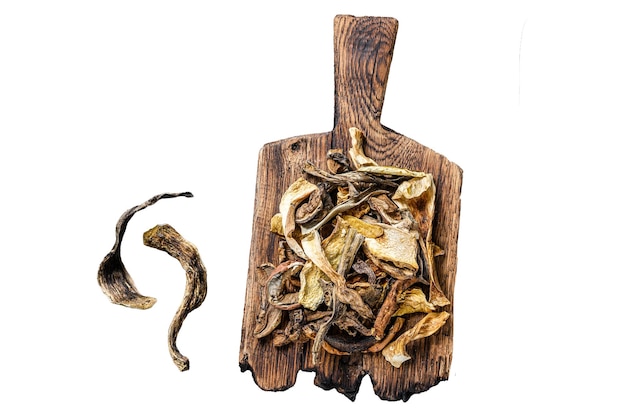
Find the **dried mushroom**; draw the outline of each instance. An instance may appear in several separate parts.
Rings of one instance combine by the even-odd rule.
[[[415,326],[408,330],[384,348],[382,352],[387,361],[397,368],[403,363],[411,358],[406,351],[406,347],[408,343],[430,336],[440,329],[445,323],[450,315],[448,312],[443,311],[435,313],[429,313],[418,322]]]
[[[122,214],[116,225],[116,236],[114,245],[110,252],[105,256],[99,267],[97,279],[102,290],[109,298],[113,303],[137,309],[147,309],[153,306],[156,301],[155,298],[141,295],[138,291],[131,276],[127,270],[121,258],[121,248],[122,240],[129,222],[136,213],[154,204],[162,199],[178,197],[182,196],[187,197],[193,197],[193,193],[188,192],[180,193],[165,193],[157,195],[144,202],[129,209]]]
[[[170,354],[173,361],[180,371],[185,371],[189,369],[189,359],[181,354],[176,344],[177,337],[184,321],[190,312],[201,306],[207,296],[207,272],[196,247],[181,236],[172,226],[165,224],[156,226],[144,233],[143,242],[147,246],[164,251],[179,261],[186,274],[186,285],[183,299],[170,325],[168,336]]]
[[[334,355],[347,355],[357,352],[382,355],[392,366],[397,367],[410,358],[406,346],[413,341],[433,335],[446,323],[449,313],[441,309],[450,304],[437,280],[434,259],[444,251],[432,242],[436,188],[432,174],[391,166],[381,166],[364,153],[365,135],[356,127],[349,129],[351,144],[347,158],[341,149],[329,149],[326,158],[326,171],[307,161],[300,177],[290,185],[281,198],[279,210],[271,220],[270,231],[281,237],[279,266],[269,263],[259,266],[259,272],[265,274],[260,286],[261,301],[254,333],[258,339],[269,338],[276,347],[292,343],[311,343],[312,362],[317,365],[321,350]]]

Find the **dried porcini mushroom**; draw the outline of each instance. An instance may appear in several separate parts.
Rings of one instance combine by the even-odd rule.
[[[392,342],[385,347],[382,352],[387,361],[397,368],[403,363],[411,358],[406,351],[407,344],[413,341],[430,336],[440,329],[445,323],[450,315],[448,312],[442,311],[441,312],[429,313],[424,317],[413,327],[405,332]]]
[[[182,196],[187,197],[193,197],[192,192],[183,192],[181,193],[165,193],[153,196],[153,197],[141,204],[134,206],[123,213],[116,224],[116,236],[114,245],[110,252],[105,256],[99,267],[98,274],[98,282],[102,290],[109,298],[113,303],[137,309],[147,309],[153,306],[156,301],[156,298],[144,296],[139,293],[131,276],[127,270],[121,258],[121,248],[122,240],[129,222],[136,213],[154,204],[162,199],[178,197]]]
[[[279,266],[269,263],[259,266],[259,272],[265,274],[260,286],[261,301],[254,333],[259,340],[270,336],[275,347],[292,343],[311,343],[312,364],[318,364],[321,349],[332,355],[349,355],[355,352],[381,354],[394,368],[411,358],[407,351],[407,345],[414,341],[435,334],[446,322],[450,314],[442,309],[450,303],[443,292],[436,276],[434,258],[444,252],[432,240],[436,189],[432,174],[393,166],[382,166],[364,154],[365,135],[355,126],[349,129],[351,144],[347,158],[341,149],[330,149],[326,156],[326,171],[309,162],[303,165],[303,175],[290,185],[281,198],[279,210],[271,219],[270,230],[281,238]]]
[[[327,167],[330,172],[334,174],[341,173],[350,170],[350,162],[341,149],[330,149],[327,153]]]
[[[205,300],[207,293],[207,273],[196,246],[184,239],[171,225],[165,224],[156,226],[144,233],[143,242],[147,246],[164,251],[179,261],[182,267],[186,272],[186,285],[183,299],[170,325],[168,336],[170,354],[173,361],[180,371],[185,371],[189,369],[189,359],[181,354],[176,344],[177,337],[183,322],[190,312],[198,308]]]

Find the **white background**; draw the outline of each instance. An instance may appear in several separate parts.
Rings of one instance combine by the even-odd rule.
[[[623,143],[626,132],[626,26],[618,2],[386,1],[282,2],[120,1],[1,1],[0,5],[0,176],[1,180],[0,339],[0,415],[215,415],[218,408],[253,416],[282,415],[320,416],[334,413],[449,415],[563,415],[573,411],[595,415],[623,415],[624,359],[623,325],[624,267]],[[260,391],[249,372],[240,373],[238,360],[258,151],[265,142],[333,129],[333,17],[343,14],[395,16],[400,23],[382,119],[383,124],[447,156],[464,170],[455,308],[454,353],[450,379],[405,402],[380,401],[366,376],[355,401],[313,385],[313,374],[300,372],[296,385],[283,393]],[[141,233],[159,223],[169,223],[198,247],[209,272],[207,301],[184,322],[177,346],[191,361],[191,370],[182,373],[171,363],[166,344],[167,327],[184,294],[184,271],[173,257],[142,245]],[[165,200],[134,215],[124,239],[122,256],[140,291],[159,300],[151,310],[137,311],[110,304],[95,281],[98,265],[113,244],[115,223],[125,210],[161,192],[192,191],[196,197]]]

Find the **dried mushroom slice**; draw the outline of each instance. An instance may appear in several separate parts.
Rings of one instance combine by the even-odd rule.
[[[298,300],[303,307],[313,311],[317,310],[320,305],[324,302],[325,294],[324,286],[322,281],[327,280],[325,274],[310,260],[305,263],[299,275],[300,281],[300,288]]]
[[[100,286],[102,290],[109,298],[113,303],[136,309],[147,309],[153,306],[156,301],[156,298],[144,296],[139,293],[131,276],[127,270],[121,258],[121,248],[122,240],[128,224],[133,216],[138,212],[154,204],[162,199],[180,197],[193,197],[192,192],[184,192],[180,193],[165,193],[156,195],[143,203],[135,206],[124,212],[119,219],[116,225],[116,236],[114,245],[110,252],[105,256],[99,267],[97,278]]]
[[[350,162],[341,149],[330,149],[327,153],[327,167],[330,172],[334,174],[342,173],[348,171],[350,168]]]
[[[401,335],[382,350],[383,355],[390,364],[397,368],[406,361],[411,359],[406,350],[407,345],[412,342],[432,335],[440,329],[446,322],[450,315],[447,311],[429,313],[423,318],[413,327]]]
[[[293,274],[297,274],[304,265],[302,262],[291,260],[287,260],[278,265],[274,270],[270,272],[266,286],[267,296],[269,303],[278,309],[283,310],[291,310],[302,307],[297,300],[297,293],[286,293],[285,289],[288,281]]]
[[[296,229],[296,209],[300,203],[307,199],[310,195],[318,189],[316,185],[302,178],[300,178],[292,184],[283,195],[280,202],[279,209],[281,217],[283,234],[288,244],[297,255],[304,259],[308,259],[302,248],[298,242],[295,235]]]
[[[380,237],[374,238],[366,238],[363,247],[363,252],[368,259],[375,265],[389,275],[397,279],[410,279],[416,277],[420,268],[417,261],[419,248],[418,243],[413,235],[401,229],[381,223],[377,225],[385,232]]]
[[[425,245],[427,255],[426,260],[427,267],[430,274],[430,297],[429,301],[435,305],[441,307],[449,305],[450,302],[443,292],[439,282],[434,264],[434,260],[435,252],[440,249],[431,242],[427,242],[424,244],[423,240],[420,240],[420,245]]]
[[[164,251],[179,261],[186,274],[186,285],[183,299],[170,325],[168,336],[170,354],[173,361],[180,371],[185,371],[189,369],[189,359],[181,354],[176,344],[177,337],[184,321],[190,312],[201,306],[207,296],[207,272],[196,246],[184,239],[171,225],[165,224],[156,226],[144,233],[143,242],[147,246]]]
[[[427,300],[426,296],[421,288],[417,287],[403,292],[403,293],[398,296],[398,308],[394,314],[394,316],[401,316],[416,313],[429,313],[435,311],[436,307]]]
[[[301,204],[295,211],[295,222],[298,224],[305,224],[310,222],[316,218],[322,211],[324,207],[324,190],[319,187],[311,193],[306,202]]]
[[[256,317],[256,322],[253,334],[255,337],[260,339],[269,335],[280,325],[282,318],[282,311],[270,304],[268,298],[267,283],[272,275],[272,273],[275,269],[274,265],[269,262],[258,267],[258,270],[265,275],[260,291],[261,300],[259,310]]]
[[[383,338],[387,327],[398,308],[398,296],[404,291],[412,285],[416,283],[416,279],[409,279],[405,280],[394,280],[391,285],[387,295],[379,310],[371,332],[374,337],[378,340],[384,339]]]
[[[349,132],[351,139],[351,147],[349,150],[349,155],[351,159],[354,166],[358,169],[364,166],[374,166],[378,165],[375,161],[365,155],[363,148],[363,143],[365,139],[363,132],[355,127],[349,128]]]
[[[410,177],[417,178],[422,178],[431,175],[426,173],[418,171],[414,171],[402,168],[391,166],[369,165],[363,165],[356,170],[359,172],[380,176]]]
[[[379,238],[383,236],[385,232],[383,225],[373,223],[369,223],[358,218],[350,215],[346,215],[342,217],[351,227],[366,238],[374,239]]]
[[[432,225],[434,217],[435,195],[435,185],[431,173],[423,177],[413,178],[400,184],[398,188],[392,197],[392,199],[401,209],[405,209],[409,211],[417,222],[420,236],[428,241],[431,241],[432,229]]]

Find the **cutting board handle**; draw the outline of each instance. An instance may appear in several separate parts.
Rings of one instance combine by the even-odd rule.
[[[340,142],[346,140],[349,128],[354,126],[364,131],[379,126],[386,88],[398,27],[398,20],[388,17],[358,17],[347,15],[337,15],[334,20],[334,56],[335,78],[335,107],[333,136]]]

